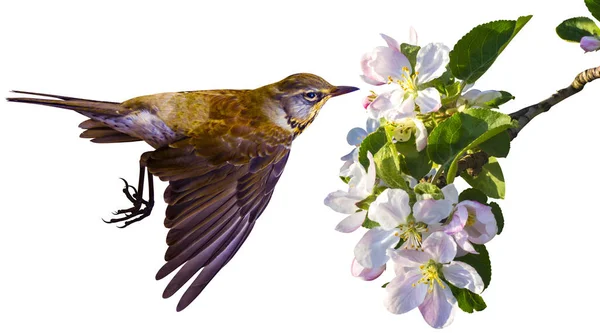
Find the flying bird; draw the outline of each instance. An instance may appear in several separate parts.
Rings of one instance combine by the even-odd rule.
[[[8,101],[49,106],[73,110],[88,118],[78,126],[84,130],[80,136],[97,143],[113,143],[144,141],[155,149],[141,154],[139,178],[137,188],[125,181],[123,192],[132,204],[130,208],[119,210],[114,213],[116,217],[106,222],[125,227],[150,215],[154,204],[153,175],[169,183],[164,193],[164,200],[168,204],[164,224],[169,229],[166,240],[168,246],[165,256],[165,263],[155,276],[160,280],[182,266],[165,288],[163,297],[168,298],[182,288],[194,275],[199,273],[183,294],[177,306],[177,312],[185,309],[203,290],[219,271],[231,260],[248,236],[256,221],[267,205],[288,158],[292,142],[315,118],[326,101],[330,98],[358,90],[352,86],[333,86],[317,75],[302,73],[292,75],[280,81],[251,90],[208,90],[162,93],[138,97],[119,103],[21,91],[13,93],[38,96],[7,98]],[[147,186],[148,198],[144,200],[143,193]]]

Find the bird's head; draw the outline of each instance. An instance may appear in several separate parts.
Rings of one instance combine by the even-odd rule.
[[[289,76],[279,82],[272,84],[273,91],[276,99],[279,103],[279,107],[284,111],[288,123],[296,135],[300,134],[314,119],[324,104],[329,98],[341,95],[358,90],[358,88],[349,86],[336,86],[332,85],[320,77],[309,73],[302,73]]]

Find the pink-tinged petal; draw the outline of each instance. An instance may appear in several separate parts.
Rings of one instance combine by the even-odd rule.
[[[421,113],[425,113],[434,112],[438,110],[442,106],[441,102],[441,98],[439,93],[434,87],[430,87],[423,90],[419,90],[417,94],[417,98],[415,99],[415,103],[419,106]]]
[[[444,199],[449,200],[454,204],[458,204],[459,194],[454,184],[450,184],[448,185],[447,185],[441,189],[444,196]]]
[[[367,64],[372,69],[372,73],[376,74],[378,77],[377,79],[385,80],[386,84],[389,78],[396,79],[400,79],[403,67],[408,67],[410,70],[410,63],[406,57],[399,50],[387,47],[376,47],[374,50],[373,57]]]
[[[465,206],[470,212],[475,214],[475,222],[471,225],[466,225],[464,229],[468,233],[470,241],[477,244],[484,244],[490,241],[497,233],[497,226],[495,218],[490,207],[475,201],[464,201],[458,204]]]
[[[366,232],[356,246],[354,252],[357,262],[366,268],[376,268],[385,264],[390,259],[386,252],[386,250],[393,247],[399,242],[398,230],[385,230],[380,227],[376,227]]]
[[[351,265],[351,273],[353,276],[361,278],[362,280],[369,281],[373,280],[379,277],[386,269],[386,265],[381,266],[377,268],[366,268],[361,266],[354,258]]]
[[[427,294],[423,302],[419,307],[420,312],[427,323],[434,328],[444,328],[453,322],[454,316],[456,309],[456,300],[453,296],[447,284],[444,284],[443,288],[436,283],[433,287],[432,292]]]
[[[415,138],[416,148],[419,152],[423,150],[427,145],[427,141],[428,133],[426,128],[422,121],[418,119],[414,118],[413,120],[415,124],[416,129],[415,130]]]
[[[463,230],[468,218],[468,212],[466,208],[462,206],[457,206],[453,212],[452,217],[450,221],[447,225],[443,226],[445,233],[451,235]]]
[[[361,143],[368,134],[365,130],[359,127],[355,127],[348,132],[347,137],[347,141],[349,145],[356,146],[360,145]]]
[[[420,49],[417,55],[415,71],[418,72],[418,84],[423,84],[439,77],[446,71],[446,67],[449,62],[449,48],[441,43],[430,43]]]
[[[409,270],[414,269],[418,269],[422,265],[426,263],[430,260],[430,255],[420,250],[408,249],[401,248],[396,250],[392,249],[388,250],[388,254],[394,263],[394,269],[397,276],[405,273]]]
[[[477,254],[479,254],[474,248],[470,242],[469,241],[469,235],[463,230],[453,234],[453,236],[458,247],[464,251],[468,253]],[[457,254],[458,256],[458,251]]]
[[[448,263],[455,258],[457,249],[456,244],[452,238],[448,235],[443,232],[436,232],[433,233],[423,241],[422,250],[430,255],[433,260],[439,263]]]
[[[458,261],[454,261],[447,265],[443,265],[442,272],[446,280],[457,287],[461,288],[465,288],[476,294],[480,294],[484,288],[484,284],[482,279],[475,269],[471,265]]]
[[[325,199],[324,202],[325,205],[330,207],[334,211],[346,214],[353,214],[358,208],[355,204],[365,198],[363,198],[352,195],[344,191],[339,190],[329,194]]]
[[[413,207],[413,214],[417,222],[423,222],[429,225],[434,225],[439,224],[441,220],[448,217],[453,208],[451,202],[444,200],[425,199],[423,200],[417,201]]]
[[[405,117],[412,117],[416,116],[415,109],[415,100],[413,95],[409,95],[408,97],[404,97],[404,93],[402,93],[403,99],[402,103],[399,106],[398,111]]]
[[[400,45],[395,39],[389,36],[384,34],[380,34],[380,35],[386,42],[389,48],[395,49],[399,51]]]
[[[415,270],[402,277],[395,277],[386,287],[386,297],[384,301],[384,304],[389,311],[395,314],[401,314],[409,311],[417,307],[423,303],[427,293],[427,285],[418,282],[423,276],[420,271]]]
[[[365,96],[362,101],[362,106],[363,104],[364,109],[367,109],[370,104],[371,104],[373,100],[371,96],[372,95],[367,95],[369,96]]]
[[[599,50],[600,48],[600,40],[593,36],[584,36],[580,41],[580,46],[585,52],[589,52]]]
[[[409,204],[409,196],[403,189],[391,189],[391,188],[383,191],[370,205],[368,215],[369,219],[379,223],[381,227],[387,230],[391,230],[401,224],[405,224],[408,216],[411,212]]]
[[[387,78],[385,78],[376,73],[371,65],[373,59],[377,57],[376,50],[366,53],[362,56],[360,63],[363,74],[361,77],[366,83],[373,85],[381,85],[387,83]]]
[[[338,231],[344,233],[349,233],[354,231],[360,227],[364,221],[366,217],[366,211],[359,211],[347,217],[338,224],[334,229]]]
[[[367,111],[369,118],[378,120],[384,117],[384,114],[388,111],[394,109],[394,105],[392,103],[390,99],[391,96],[394,91],[390,91],[381,94],[368,106]]]
[[[409,41],[408,43],[412,45],[418,45],[418,35],[415,29],[411,26],[409,29]]]

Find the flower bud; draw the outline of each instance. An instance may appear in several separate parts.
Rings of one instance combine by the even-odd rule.
[[[584,36],[580,41],[580,46],[585,52],[596,51],[600,49],[600,40],[597,38],[593,36]]]

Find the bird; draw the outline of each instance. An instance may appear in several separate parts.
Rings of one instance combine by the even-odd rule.
[[[136,97],[120,103],[22,91],[10,91],[27,97],[6,97],[9,102],[36,104],[76,111],[87,118],[78,126],[85,130],[79,135],[96,143],[116,143],[144,141],[154,149],[140,155],[137,187],[131,185],[124,179],[123,193],[131,203],[132,207],[112,212],[116,217],[105,222],[124,228],[149,216],[155,203],[153,176],[169,183],[164,192],[164,200],[167,204],[164,225],[169,229],[166,239],[168,247],[164,256],[165,262],[156,275],[156,280],[162,279],[181,267],[164,289],[163,298],[171,297],[196,275],[179,300],[176,310],[181,311],[194,301],[216,275],[232,258],[247,238],[257,220],[269,202],[287,161],[292,143],[314,120],[328,99],[358,90],[355,86],[333,86],[321,77],[307,73],[297,73],[271,84],[248,90],[232,90],[228,89],[170,92]],[[143,196],[146,185],[148,193],[147,200]]]

